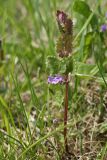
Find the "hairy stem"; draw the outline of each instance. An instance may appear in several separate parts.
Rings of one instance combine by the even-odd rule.
[[[66,75],[65,80],[65,99],[64,106],[65,104],[64,109],[64,141],[65,151],[68,152],[68,148],[67,135],[67,122],[68,108],[68,75]]]

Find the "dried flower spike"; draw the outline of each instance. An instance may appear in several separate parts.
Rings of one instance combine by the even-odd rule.
[[[69,19],[67,14],[62,11],[60,11],[58,10],[56,15],[57,19],[57,21],[61,35],[60,36],[58,39],[56,49],[59,56],[60,57],[68,57],[72,52],[72,45],[73,33],[72,29],[73,31],[73,23],[71,19]]]

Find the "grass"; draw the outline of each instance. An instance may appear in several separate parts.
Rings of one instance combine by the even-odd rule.
[[[87,12],[83,13],[80,6],[79,11],[73,8],[77,0],[71,1],[51,0],[26,0],[20,1],[9,0],[7,1],[2,1],[0,7],[0,36],[3,42],[4,60],[0,59],[0,160],[51,160],[75,159],[106,160],[107,158],[107,145],[106,141],[107,125],[106,126],[107,119],[106,112],[107,102],[107,93],[106,89],[107,85],[107,61],[106,56],[107,42],[106,33],[101,32],[100,28],[107,20],[104,16],[107,9],[105,2],[101,1],[86,1],[92,11],[87,18]],[[48,71],[46,69],[47,56],[53,56],[56,54],[55,47],[57,38],[59,34],[55,16],[57,9],[63,10],[74,19],[77,21],[74,27],[73,53],[72,57],[73,61],[73,71],[70,75],[69,92],[69,105],[68,122],[67,126],[68,130],[68,136],[67,136],[70,153],[66,154],[64,151],[63,125],[64,87],[63,85],[55,85],[55,86],[47,84]],[[95,18],[97,15],[97,21]]]

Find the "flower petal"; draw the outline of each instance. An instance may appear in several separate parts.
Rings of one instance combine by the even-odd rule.
[[[49,76],[48,79],[48,83],[53,84],[63,83],[64,81],[64,77],[60,75],[55,75],[57,76]]]

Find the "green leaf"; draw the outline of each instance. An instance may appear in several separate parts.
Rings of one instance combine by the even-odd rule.
[[[96,15],[97,14],[94,14],[92,19],[91,22],[92,28],[97,27],[98,27],[98,19]]]
[[[56,74],[59,72],[59,59],[55,57],[51,56],[50,55],[47,59],[46,63],[46,67],[48,74],[53,74],[51,75]]]
[[[92,47],[93,37],[94,33],[92,32],[88,32],[85,36],[85,42],[83,50],[83,58],[82,56],[83,61],[86,61],[87,57],[92,56],[90,55],[92,51]]]
[[[80,62],[76,62],[74,68],[73,72],[75,72],[73,73],[78,75],[79,74],[91,76],[95,75],[98,71],[98,69],[96,65],[91,64],[87,64]],[[96,67],[96,71],[95,69]]]
[[[92,10],[91,12],[90,8],[86,2],[80,0],[76,0],[73,6],[74,11],[82,15],[86,18],[87,18],[92,14]],[[97,17],[94,13],[93,16],[91,20],[91,22],[92,28],[93,28],[97,27],[98,23]]]
[[[66,71],[66,63],[64,59],[61,59],[59,63],[59,73],[64,74]]]
[[[52,75],[57,74],[62,74],[72,72],[73,68],[73,61],[71,57],[63,58],[59,59],[55,57],[49,56],[46,62],[47,73]]]
[[[83,1],[76,0],[73,6],[74,11],[79,13],[80,14],[81,14],[87,18],[88,18],[91,12],[91,11],[88,5]]]
[[[66,60],[66,73],[68,73],[72,72],[73,68],[73,61],[72,57],[68,57]]]
[[[91,44],[93,37],[94,33],[92,32],[88,32],[85,37],[85,45],[89,46]]]

